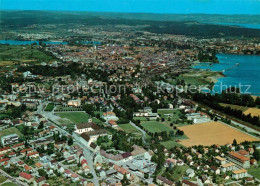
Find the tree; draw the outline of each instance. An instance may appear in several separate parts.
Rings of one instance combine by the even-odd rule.
[[[44,125],[45,124],[41,121],[38,127],[38,129],[43,129]]]
[[[258,162],[260,159],[260,154],[259,150],[255,149],[254,154],[253,152],[253,156]]]
[[[73,143],[73,139],[70,137],[68,140],[68,144],[70,147]]]
[[[123,186],[128,185],[129,185],[129,179],[128,181],[127,177],[125,173],[124,176],[121,182]]]
[[[237,146],[237,142],[236,139],[234,139],[232,144],[233,146]]]

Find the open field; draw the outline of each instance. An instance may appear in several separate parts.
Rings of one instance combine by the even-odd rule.
[[[45,108],[44,111],[46,111],[51,112],[54,108],[54,104],[53,103],[49,103]]]
[[[22,135],[18,129],[14,127],[10,128],[9,128],[2,131],[0,131],[0,137],[1,137],[12,134],[17,134],[19,137],[22,136]]]
[[[240,110],[244,112],[245,111],[249,108],[248,107],[236,105],[223,103],[220,103],[221,106],[226,107],[231,107],[229,108]]]
[[[219,122],[209,122],[207,123],[197,124],[188,126],[180,127],[179,128],[179,129],[184,131],[184,134],[190,139],[183,140],[182,139],[180,143],[185,146],[190,147],[188,146],[200,145],[209,146],[214,144],[223,145],[227,144],[228,143],[232,143],[235,138],[238,143],[240,143],[246,141],[259,141],[259,139],[251,136],[233,128]]]
[[[89,117],[88,114],[87,114],[83,112],[68,112],[64,113],[59,113],[55,114],[62,118],[66,118],[71,121],[71,122],[76,123],[88,122]]]
[[[248,108],[248,109],[243,112],[243,113],[247,115],[250,114],[252,115],[250,116],[260,116],[260,109],[254,108]]]
[[[142,121],[141,124],[145,129],[153,133],[158,132],[166,131],[167,132],[172,131],[174,130],[165,124],[161,122],[155,121]]]
[[[217,78],[224,77],[224,75],[223,74],[219,72],[207,71],[200,71],[194,70],[194,71],[180,75],[181,76],[177,78],[180,80],[184,80],[186,84],[197,85],[207,85],[211,83],[209,82],[216,82],[217,80]]]
[[[248,173],[255,177],[255,178],[260,179],[260,167],[259,166],[257,167],[252,167],[252,166],[248,169]],[[260,161],[258,161],[258,165],[260,165]]]
[[[38,50],[37,47],[39,46],[33,46],[29,45],[24,46],[16,45],[0,45],[0,66],[8,66],[14,65],[17,63],[23,63],[42,62],[42,61],[46,62],[50,61],[55,60],[52,56],[48,55],[42,51]]]
[[[120,124],[119,127],[120,128],[126,132],[129,133],[139,136],[143,135],[142,134],[142,133],[130,124]]]
[[[65,107],[58,105],[60,106],[56,106],[55,111],[82,111],[82,109],[81,108],[69,107]]]
[[[64,125],[76,124],[84,122],[87,123],[89,118],[89,115],[87,113],[83,112],[66,112],[62,113],[57,113],[55,114],[61,118],[59,121],[61,123],[63,122]],[[94,117],[92,118],[93,122],[99,123],[103,123],[100,120]]]

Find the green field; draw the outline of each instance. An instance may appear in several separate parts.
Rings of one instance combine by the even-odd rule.
[[[65,113],[56,113],[56,115],[60,117],[65,124],[73,124],[71,123],[75,124],[76,122],[76,124],[84,122],[88,122],[89,116],[87,113],[83,112],[67,112]],[[103,123],[100,120],[94,117],[92,118],[93,122],[99,123]]]
[[[175,147],[180,147],[183,145],[179,144],[181,143],[175,142],[175,140],[170,140],[168,141],[164,141],[159,143],[165,147],[165,148],[170,149],[174,148]]]
[[[252,166],[248,169],[248,173],[255,177],[255,178],[260,179],[260,168],[259,164],[260,166],[260,161],[258,161],[258,167],[252,167]]]
[[[8,179],[4,176],[0,176],[0,184],[6,181]]]
[[[186,175],[186,170],[190,168],[189,167],[188,165],[183,165],[185,166],[178,166],[173,168],[174,170],[173,169],[173,174],[171,174],[169,175],[169,172],[168,175],[170,176],[170,179],[170,180],[179,181],[179,179],[182,179],[182,176],[185,175]],[[166,172],[163,174],[162,175],[166,174],[168,173]]]
[[[46,111],[51,112],[54,108],[54,104],[53,103],[49,103],[45,108],[44,111]]]
[[[27,45],[29,46],[13,45],[0,45],[0,66],[14,65],[17,63],[30,63],[45,62],[54,61],[55,59],[54,57],[50,55],[45,53],[46,52],[39,50],[37,47],[39,46],[35,46]]]
[[[143,135],[142,134],[142,133],[130,124],[120,124],[119,127],[125,131],[125,132],[129,133],[139,136]]]
[[[7,182],[1,185],[2,186],[16,186],[18,185],[12,182]]]
[[[4,114],[0,114],[0,119],[2,119],[6,117],[8,117],[8,115]]]
[[[229,108],[240,110],[244,112],[245,111],[249,108],[248,107],[236,105],[221,103],[220,104],[221,106],[226,107],[231,107]]]
[[[173,129],[168,126],[168,125],[163,122],[153,121],[142,121],[141,124],[145,129],[153,133],[158,132],[167,131],[165,132],[173,131]]]
[[[22,135],[18,129],[14,127],[11,128],[8,128],[2,131],[0,131],[0,137],[1,137],[11,134],[17,134],[20,138]]]

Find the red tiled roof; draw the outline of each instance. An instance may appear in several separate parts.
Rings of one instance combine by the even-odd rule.
[[[4,147],[0,149],[0,152],[3,151],[10,149],[10,147]]]
[[[18,143],[20,144],[13,145],[12,148],[14,148],[24,145],[24,143]]]
[[[229,152],[229,155],[238,159],[243,162],[246,161],[250,160],[250,158],[242,155],[239,153],[234,151],[230,151],[232,152]]]
[[[34,152],[28,153],[27,156],[31,156],[36,154],[40,154],[36,151]]]
[[[9,158],[4,158],[0,160],[0,162],[10,161],[9,160]]]
[[[31,180],[29,179],[33,178],[33,176],[27,173],[23,172],[22,171],[19,175],[19,176],[24,178],[28,180]]]

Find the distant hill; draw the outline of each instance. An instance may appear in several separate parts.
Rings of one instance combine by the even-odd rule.
[[[156,14],[112,13],[82,12],[47,11],[0,11],[0,27],[7,29],[12,29],[25,27],[34,24],[55,24],[59,25],[61,24],[65,25],[72,24],[95,25],[117,25],[121,24],[130,25],[149,25],[143,30],[158,33],[164,33],[192,36],[207,37],[260,37],[260,29],[256,29],[244,28],[236,26],[215,25],[202,23],[200,22],[223,21],[245,23],[253,23],[260,22],[260,15],[217,15],[195,14]]]

